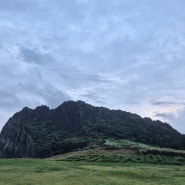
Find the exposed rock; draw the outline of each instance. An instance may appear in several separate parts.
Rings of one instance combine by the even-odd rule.
[[[9,120],[3,128],[1,133],[0,136],[0,157],[6,157],[4,158],[11,157],[34,157],[34,146],[32,137],[27,133],[23,127],[23,123],[20,117],[16,116],[12,117],[14,118],[9,119]]]

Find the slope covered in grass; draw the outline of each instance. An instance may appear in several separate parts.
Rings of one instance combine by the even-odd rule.
[[[156,147],[128,140],[105,139],[105,144],[100,147],[92,149],[93,148],[86,148],[82,150],[71,152],[61,155],[54,156],[49,159],[52,159],[62,161],[72,161],[101,162],[116,162],[123,163],[127,162],[142,163],[164,164],[169,164],[184,165],[185,163],[185,151],[181,150],[175,150],[173,149]]]

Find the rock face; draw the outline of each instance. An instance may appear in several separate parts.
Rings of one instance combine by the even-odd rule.
[[[62,105],[55,109],[51,110],[46,106],[43,106],[43,105],[33,110],[28,108],[24,108],[21,112],[24,114],[29,115],[30,118],[35,118],[39,120],[50,120],[57,126],[61,128],[66,129],[80,128],[82,127],[83,117],[83,112],[86,110],[84,110],[88,105],[81,101],[76,102],[68,101],[69,102],[64,102]]]
[[[58,108],[50,110],[47,106],[40,106],[33,110],[26,107],[11,118],[8,121],[3,128],[0,137],[0,158],[17,157],[46,157],[71,151],[76,149],[103,144],[105,138],[122,139],[128,139],[148,144],[179,149],[185,148],[184,143],[184,136],[179,133],[167,124],[159,121],[153,121],[149,118],[142,118],[138,115],[119,110],[110,110],[106,108],[93,106],[81,101],[74,102],[72,101],[68,101],[59,106]]]
[[[18,116],[14,116],[13,118],[9,119],[9,120],[3,128],[3,129],[0,136],[0,146],[1,148],[0,153],[0,157],[22,157],[24,156],[29,157],[33,157],[34,155],[33,139],[32,138],[25,130],[22,123],[21,118]]]

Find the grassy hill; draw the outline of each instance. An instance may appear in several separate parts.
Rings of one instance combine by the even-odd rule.
[[[104,145],[102,145],[102,147],[87,148],[77,151],[71,152],[61,155],[54,156],[50,158],[49,159],[61,161],[76,161],[97,162],[115,162],[124,163],[128,162],[139,163],[148,163],[159,164],[184,165],[185,163],[185,151],[183,150],[177,150],[173,149],[156,147],[140,143],[127,140],[120,140],[106,139]]]

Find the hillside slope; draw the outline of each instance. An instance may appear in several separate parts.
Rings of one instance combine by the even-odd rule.
[[[156,146],[167,147],[177,149],[185,149],[184,140],[184,136],[175,130],[168,124],[157,121],[153,121],[149,118],[142,118],[138,115],[119,110],[112,110],[102,107],[95,107],[84,102],[80,101],[75,102],[69,101],[64,103],[55,109],[50,109],[45,106],[40,106],[33,110],[26,107],[11,118],[8,121],[3,128],[0,137],[0,157],[47,157],[87,147],[96,147],[102,145],[107,138],[120,139],[127,139],[144,143]]]

